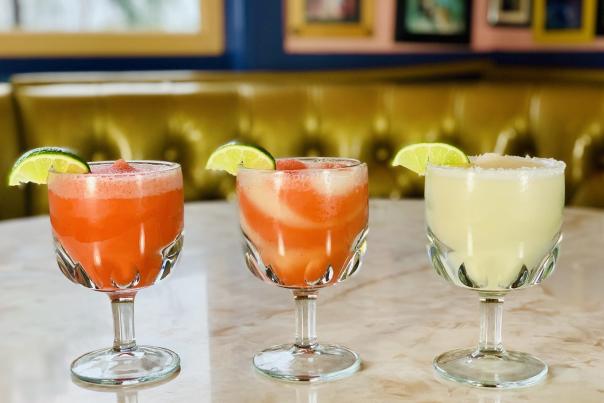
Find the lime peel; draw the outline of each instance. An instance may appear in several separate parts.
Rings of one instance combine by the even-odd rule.
[[[230,142],[219,147],[211,154],[206,164],[205,168],[211,170],[218,170],[225,171],[232,175],[236,176],[239,168],[241,167],[253,169],[259,169],[274,170],[276,166],[275,159],[268,151],[261,147],[256,145],[246,144],[238,142]]]
[[[25,183],[47,184],[48,173],[51,169],[60,173],[68,173],[81,174],[90,172],[90,168],[84,160],[74,152],[66,148],[54,147],[40,147],[28,151],[18,158],[14,164],[8,176],[8,186],[16,186]]]
[[[392,166],[402,166],[420,175],[424,175],[429,164],[435,165],[452,166],[470,166],[470,159],[459,149],[446,143],[418,143],[406,146],[399,150],[392,162]]]

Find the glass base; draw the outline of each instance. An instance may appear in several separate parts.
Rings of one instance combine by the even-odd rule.
[[[547,364],[535,357],[525,353],[511,351],[498,353],[483,353],[473,349],[461,349],[444,353],[434,359],[433,365],[439,375],[445,379],[477,387],[509,389],[531,386],[545,379],[548,371]]]
[[[274,346],[255,355],[253,361],[254,368],[263,374],[281,380],[296,382],[314,382],[329,381],[349,376],[359,370],[361,361],[359,356],[354,352],[344,347],[333,345],[317,345],[307,348],[302,348],[287,344]]]
[[[137,385],[161,380],[180,370],[180,359],[177,354],[165,348],[146,346],[137,346],[134,350],[127,352],[117,352],[111,348],[98,350],[86,354],[76,359],[71,366],[71,372],[78,379],[85,382],[102,385]]]

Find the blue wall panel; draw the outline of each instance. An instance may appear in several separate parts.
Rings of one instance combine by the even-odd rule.
[[[53,72],[76,71],[115,71],[138,70],[171,70],[194,69],[228,69],[227,57],[173,57],[169,58],[161,57],[111,58],[28,58],[0,59],[0,81],[5,81],[11,74],[27,72]]]
[[[493,52],[490,56],[495,63],[502,65],[514,65],[544,67],[562,67],[585,68],[600,68],[604,67],[604,52],[529,52]]]

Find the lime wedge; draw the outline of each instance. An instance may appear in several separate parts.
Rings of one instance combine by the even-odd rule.
[[[8,182],[8,186],[16,186],[20,184],[29,182],[39,184],[47,184],[48,172],[52,169],[57,172],[62,173],[73,173],[78,174],[90,172],[90,168],[84,160],[72,151],[64,148],[50,147],[43,147],[29,150],[21,156],[14,164],[9,175]]]
[[[236,176],[239,167],[243,167],[253,169],[259,169],[274,170],[276,165],[275,160],[271,154],[260,146],[238,143],[240,142],[231,142],[217,148],[210,156],[208,160],[205,168],[212,170],[222,170]]]
[[[419,143],[406,146],[399,150],[392,162],[392,166],[402,166],[415,172],[420,175],[424,175],[428,164],[436,165],[455,166],[466,166],[470,165],[470,161],[463,151],[453,146],[442,143]]]

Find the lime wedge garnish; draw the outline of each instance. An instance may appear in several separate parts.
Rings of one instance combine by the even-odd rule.
[[[64,148],[50,147],[41,147],[26,152],[15,162],[9,174],[8,183],[9,186],[16,186],[20,184],[29,182],[39,184],[46,184],[49,171],[53,170],[60,173],[72,173],[76,174],[89,173],[91,169],[84,160],[72,151]]]
[[[463,151],[453,146],[442,143],[419,143],[406,146],[399,150],[392,162],[392,166],[402,166],[415,172],[420,175],[424,175],[428,164],[450,166],[466,166],[470,165],[469,159]]]
[[[237,142],[231,142],[217,148],[210,156],[208,160],[205,168],[212,170],[222,170],[236,176],[239,167],[254,169],[258,169],[275,170],[275,160],[271,154],[261,147],[256,145],[244,144]]]

